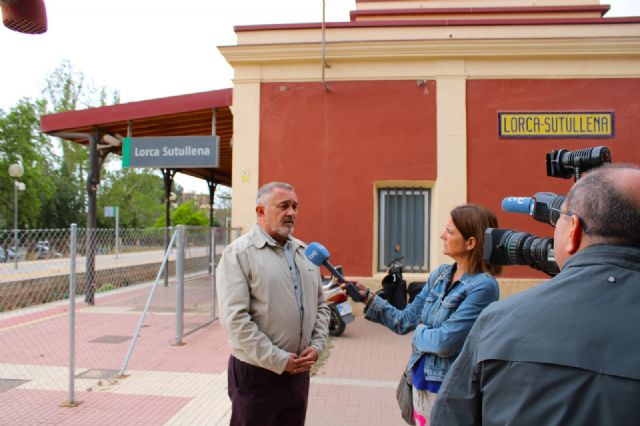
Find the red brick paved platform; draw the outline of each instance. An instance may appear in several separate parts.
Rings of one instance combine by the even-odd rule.
[[[69,315],[67,306],[58,304],[0,318],[0,425],[228,425],[230,405],[226,392],[226,365],[229,354],[227,338],[217,321],[183,338],[183,346],[172,345],[175,335],[175,318],[170,308],[175,290],[172,286],[158,288],[151,313],[146,317],[134,352],[126,370],[127,378],[109,378],[104,371],[119,372],[150,288],[143,286],[97,300],[96,306],[77,305],[75,400],[82,403],[75,407],[60,407],[68,398]],[[382,425],[386,426],[403,425],[395,399],[395,387],[410,352],[410,336],[398,336],[379,325],[357,317],[341,337],[333,338],[329,357],[312,379],[307,425]],[[207,321],[207,308],[198,309],[188,306],[184,323],[202,324]]]

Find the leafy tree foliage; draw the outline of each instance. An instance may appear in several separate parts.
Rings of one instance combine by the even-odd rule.
[[[85,76],[80,72],[74,69],[69,61],[64,60],[46,79],[43,97],[45,104],[45,113],[49,114],[75,110],[78,108],[83,92]],[[62,161],[67,169],[77,177],[68,184],[74,185],[77,191],[83,187],[78,184],[85,179],[85,175],[88,164],[88,150],[84,146],[66,141],[61,141],[60,146],[62,150]]]
[[[173,215],[173,225],[179,225],[208,226],[208,219],[206,213],[202,210],[197,207],[194,202],[188,202],[178,206]]]
[[[67,228],[71,222],[83,226],[86,221],[86,195],[85,187],[88,159],[88,152],[86,147],[66,141],[58,141],[39,132],[39,122],[41,114],[54,113],[119,102],[119,95],[117,91],[110,93],[104,87],[98,92],[85,82],[84,75],[73,68],[69,61],[63,61],[47,78],[41,99],[34,101],[24,98],[6,114],[0,110],[0,192],[8,195],[0,200],[0,227],[5,228],[13,226],[13,182],[8,177],[8,165],[14,163],[21,163],[25,171],[21,180],[26,184],[26,191],[19,194],[19,228]]]
[[[40,115],[119,103],[119,93],[103,88],[96,90],[87,82],[83,73],[75,69],[69,61],[63,61],[46,79],[41,99],[34,101],[26,98],[20,101],[9,112],[0,111],[0,208],[0,228],[11,228],[13,224],[13,181],[8,175],[9,164],[21,163],[25,171],[21,181],[25,183],[27,190],[19,194],[20,228],[67,228],[72,222],[84,227],[86,220],[86,180],[88,168],[88,151],[85,146],[49,137],[39,132]],[[102,174],[102,180],[98,194],[98,227],[114,227],[114,219],[104,217],[104,206],[118,206],[121,227],[140,228],[164,225],[164,193],[163,179],[152,171],[120,170],[111,172],[104,170]],[[185,203],[173,210],[171,225],[181,224],[207,226],[208,214],[193,203]],[[184,189],[177,184],[174,189],[178,200],[182,199]]]
[[[55,229],[68,228],[71,223],[76,223],[81,227],[85,227],[86,218],[84,198],[81,190],[83,187],[71,170],[68,164],[62,162],[59,169],[51,171],[51,182],[55,189],[55,194],[46,200],[46,207],[41,211],[40,224],[40,228]]]
[[[104,206],[119,206],[119,222],[121,227],[137,228],[152,227],[159,216],[163,216],[164,208],[163,197],[163,179],[154,173],[146,170],[141,171],[126,169],[120,171],[108,173],[99,189],[98,196],[98,227],[114,227],[114,218],[104,218]]]
[[[0,201],[0,227],[8,228],[13,226],[13,189],[14,181],[9,177],[8,169],[11,164],[18,163],[23,166],[24,174],[19,180],[25,184],[27,190],[19,192],[19,228],[25,228],[30,224],[32,228],[40,224],[39,219],[48,207],[47,201],[55,194],[55,188],[49,177],[53,170],[56,158],[47,139],[39,131],[39,116],[38,111],[43,103],[35,103],[23,98],[7,114],[0,109],[0,193],[4,195]]]
[[[43,100],[43,113],[55,113],[106,105],[112,103],[119,103],[120,96],[118,91],[110,92],[104,87],[99,90],[95,89],[91,83],[87,83],[85,76],[82,72],[74,68],[68,60],[64,60],[46,79],[45,86],[42,92]],[[88,169],[88,151],[85,146],[60,139],[59,148],[63,156],[58,162],[56,186],[56,192],[66,194],[62,201],[55,203],[59,209],[57,217],[61,218],[67,217],[67,221],[56,220],[55,223],[65,227],[72,223],[84,224],[86,217],[86,196],[85,185]],[[71,195],[77,193],[77,198]]]
[[[176,209],[171,212],[170,219],[170,225],[173,226],[180,225],[203,226],[208,226],[209,222],[207,214],[201,208],[200,210],[192,200],[179,205]],[[165,227],[165,221],[164,214],[157,218],[155,225],[157,227]]]

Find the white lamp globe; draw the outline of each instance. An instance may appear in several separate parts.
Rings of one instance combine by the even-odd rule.
[[[21,164],[15,163],[16,164],[11,164],[9,167],[9,174],[11,177],[18,178],[22,177],[24,173],[24,170]]]

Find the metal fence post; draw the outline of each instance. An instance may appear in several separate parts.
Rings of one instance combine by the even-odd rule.
[[[70,325],[69,332],[69,379],[68,400],[62,405],[70,408],[79,405],[75,400],[75,314],[76,282],[77,230],[77,224],[72,224],[70,230],[70,269],[69,292],[69,303],[70,301],[69,314]]]
[[[215,229],[213,226],[210,230],[211,247],[212,247],[210,260],[212,280],[212,295],[211,302],[212,300],[211,313],[211,319],[213,322],[216,318],[217,312],[216,278],[216,266],[215,262],[216,254],[216,244]]]
[[[177,228],[176,251],[176,337],[173,346],[179,346],[184,345],[182,340],[184,332],[184,270],[185,252],[186,240],[185,225],[178,225]]]
[[[120,207],[116,206],[115,211],[115,257],[117,260],[119,253],[119,208]]]
[[[209,227],[210,232],[208,238],[208,242],[207,255],[209,259],[208,269],[208,273],[211,274],[214,267],[215,267],[212,261],[211,260],[213,259],[212,254],[214,250],[213,246],[214,242],[213,233],[211,232],[214,228],[213,225]]]
[[[86,265],[85,282],[86,280],[85,289],[85,302],[90,305],[94,305],[95,301],[96,283],[96,251],[97,247],[96,240],[97,229],[88,227],[86,230],[87,235],[86,240],[86,253],[85,257]]]

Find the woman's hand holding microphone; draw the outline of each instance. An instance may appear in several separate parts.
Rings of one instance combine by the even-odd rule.
[[[361,302],[368,306],[373,299],[375,298],[375,294],[371,292],[369,288],[368,288],[361,283],[356,281],[352,281],[345,283],[341,283],[340,288],[348,293],[352,299],[356,301]],[[355,286],[360,294],[360,300],[358,300],[351,295],[347,290],[347,285],[349,284]]]

